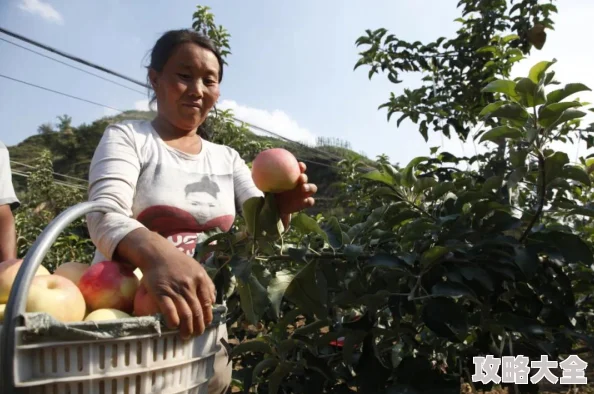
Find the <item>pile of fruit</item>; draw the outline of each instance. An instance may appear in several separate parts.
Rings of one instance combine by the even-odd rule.
[[[60,265],[52,275],[43,265],[38,268],[31,284],[26,300],[26,312],[45,312],[61,322],[96,321],[111,320],[133,316],[145,316],[159,313],[158,305],[148,293],[143,283],[141,271],[130,266],[112,261],[104,261],[91,266],[77,262],[67,262]],[[23,259],[12,259],[0,263],[0,323],[3,319],[6,304],[18,271],[22,265]]]

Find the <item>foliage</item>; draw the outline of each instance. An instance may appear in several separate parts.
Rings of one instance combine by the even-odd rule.
[[[18,236],[17,243],[19,258],[23,258],[31,246],[37,239],[47,224],[63,211],[69,207],[83,201],[85,196],[85,188],[78,188],[57,183],[54,179],[51,154],[45,150],[37,159],[35,169],[29,174],[26,193],[21,197],[21,205],[15,216],[16,227]],[[94,247],[89,237],[84,218],[73,223],[64,231],[60,235],[42,263],[52,272],[60,264],[69,261],[90,262],[92,258]]]
[[[423,85],[416,89],[404,89],[404,93],[398,96],[392,93],[389,101],[379,106],[388,110],[388,121],[395,114],[400,114],[397,125],[407,118],[419,126],[420,132],[427,141],[429,129],[441,132],[449,138],[453,130],[462,140],[466,139],[472,127],[478,123],[480,111],[493,100],[493,94],[482,90],[485,84],[490,83],[499,75],[508,77],[513,65],[524,58],[534,44],[540,50],[546,39],[545,28],[553,29],[551,16],[558,11],[552,0],[541,3],[537,0],[495,0],[491,1],[473,0],[460,0],[457,6],[462,8],[462,17],[456,19],[461,25],[455,37],[449,39],[441,37],[435,41],[424,44],[418,41],[411,43],[400,39],[383,28],[368,31],[356,41],[357,46],[366,46],[354,68],[369,66],[369,78],[381,71],[386,72],[390,83],[399,84],[402,73],[419,72],[423,74]]]

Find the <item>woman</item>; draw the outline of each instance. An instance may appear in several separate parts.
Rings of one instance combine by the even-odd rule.
[[[206,238],[205,233],[216,228],[227,232],[231,227],[236,213],[247,199],[264,194],[254,186],[249,168],[234,149],[210,142],[201,137],[198,130],[219,98],[219,86],[223,76],[223,61],[210,40],[191,30],[176,30],[165,33],[156,43],[151,54],[148,76],[158,108],[157,115],[152,121],[126,121],[108,126],[95,152],[90,169],[89,200],[115,203],[128,213],[89,214],[87,218],[91,237],[97,248],[94,262],[108,259],[131,264],[141,269],[149,292],[157,302],[169,326],[180,329],[183,338],[201,334],[213,318],[212,307],[215,302],[215,288],[204,268],[192,258],[196,243]],[[313,205],[317,186],[307,183],[304,164],[300,163],[303,172],[298,187],[277,196],[280,214],[284,222],[288,222],[290,214]],[[209,393],[225,393],[231,381],[231,369],[223,349],[215,360],[215,375],[209,384]]]

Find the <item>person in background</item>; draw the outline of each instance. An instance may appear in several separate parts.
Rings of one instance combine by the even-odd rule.
[[[143,272],[143,280],[149,293],[157,301],[169,327],[180,329],[182,337],[202,334],[213,318],[212,308],[216,301],[215,288],[204,267],[192,258],[196,245],[206,239],[210,231],[230,231],[236,214],[250,198],[264,195],[254,184],[249,167],[234,148],[209,142],[200,127],[219,98],[223,71],[223,60],[210,39],[192,30],[171,30],[162,35],[152,49],[147,77],[154,93],[153,100],[157,102],[157,116],[151,121],[132,120],[119,122],[107,127],[94,153],[89,172],[89,201],[106,202],[118,205],[125,213],[92,213],[87,216],[89,233],[97,249],[93,263],[109,260],[132,264]],[[317,185],[307,183],[306,166],[300,163],[302,173],[298,186],[293,190],[277,195],[279,212],[284,223],[288,223],[290,214],[312,206]],[[223,348],[215,357],[214,376],[208,383],[208,393],[223,394],[230,388],[232,367]],[[218,340],[227,339],[226,327],[223,323]]]
[[[13,212],[20,204],[15,192],[12,181],[12,176],[9,156],[9,152],[6,146],[0,140],[0,262],[17,258],[16,232],[15,223]]]

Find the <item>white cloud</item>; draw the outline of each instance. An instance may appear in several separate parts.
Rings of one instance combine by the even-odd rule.
[[[50,4],[41,0],[21,0],[19,6],[20,9],[24,11],[32,14],[37,15],[50,22],[56,23],[62,25],[64,20],[61,14]]]
[[[216,106],[221,109],[230,109],[237,119],[254,125],[280,135],[288,139],[313,145],[316,143],[316,136],[307,129],[302,127],[286,113],[280,110],[269,111],[241,105],[232,100],[224,100]],[[271,135],[253,128],[252,131],[257,134],[266,135]]]
[[[142,111],[150,111],[149,100],[147,99],[143,99],[145,100],[139,100],[134,103],[134,106],[135,110]]]

